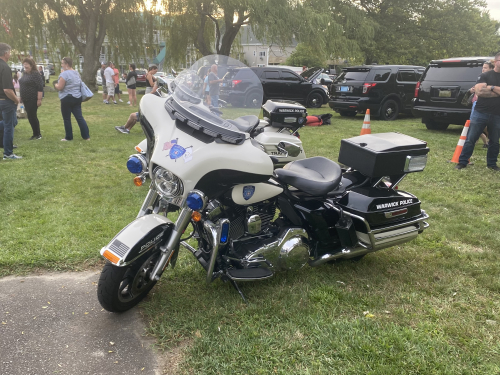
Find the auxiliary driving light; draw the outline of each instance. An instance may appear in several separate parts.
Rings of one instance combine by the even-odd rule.
[[[146,168],[145,161],[140,155],[134,155],[130,156],[127,162],[127,168],[131,173],[138,174],[142,173]]]
[[[200,193],[194,192],[190,192],[187,197],[186,202],[187,206],[194,211],[197,211],[202,209],[205,203],[203,197]]]

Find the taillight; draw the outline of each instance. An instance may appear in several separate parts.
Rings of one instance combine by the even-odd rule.
[[[375,87],[376,85],[376,83],[364,83],[362,92],[364,93],[362,94],[365,94],[369,92],[371,88]]]
[[[416,98],[418,98],[419,90],[420,86],[420,82],[417,82],[415,89],[414,96]]]
[[[232,84],[234,88],[235,87],[242,81],[240,80],[232,80]]]

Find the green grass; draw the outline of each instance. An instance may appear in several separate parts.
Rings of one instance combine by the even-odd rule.
[[[418,196],[431,219],[429,229],[415,241],[369,255],[359,262],[346,261],[277,275],[268,281],[239,284],[251,303],[245,306],[230,285],[218,281],[206,287],[204,271],[190,254],[181,252],[176,268],[167,272],[142,306],[152,336],[156,336],[159,348],[171,348],[181,344],[186,347],[182,355],[181,373],[191,374],[500,374],[500,316],[499,207],[500,175],[487,169],[485,161],[486,151],[478,145],[473,156],[474,165],[458,172],[447,161],[453,155],[462,127],[452,126],[445,132],[428,131],[418,119],[403,116],[395,122],[383,122],[372,119],[372,132],[398,131],[427,141],[431,150],[426,171],[408,176],[399,186]],[[143,136],[141,128],[134,128],[129,136],[116,132],[114,126],[124,124],[132,110],[124,105],[106,107],[96,98],[82,106],[90,128],[91,142],[81,141],[76,123],[74,142],[59,142],[65,134],[56,94],[48,94],[39,112],[43,137],[41,141],[28,141],[31,131],[27,120],[21,120],[16,130],[15,141],[24,160],[0,162],[0,206],[4,215],[0,224],[0,275],[32,272],[37,269],[56,270],[83,269],[100,265],[99,249],[136,216],[148,188],[135,186],[125,167],[126,160]],[[300,130],[307,156],[322,155],[336,160],[342,138],[359,135],[363,117],[342,118],[334,114],[331,125]],[[324,107],[309,114],[329,113],[330,109]]]

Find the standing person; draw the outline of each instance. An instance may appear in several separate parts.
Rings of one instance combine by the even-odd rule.
[[[475,93],[475,87],[472,87],[469,91],[474,94],[472,101],[472,108],[470,118],[473,115],[476,103],[477,103],[477,96]],[[489,61],[484,63],[482,69],[482,73],[484,73],[493,69],[494,69],[494,65],[493,62]],[[483,132],[480,136],[480,137],[483,142],[483,148],[488,148],[488,143],[487,132],[485,135],[485,130],[483,130]],[[480,77],[478,77],[476,84],[478,83]]]
[[[44,71],[42,66],[39,66],[38,69],[38,71],[41,76],[43,83],[43,89],[45,86],[45,76]],[[42,91],[42,99],[44,96],[44,91]]]
[[[209,108],[210,104],[210,87],[208,83],[208,76],[210,71],[207,69],[204,80],[203,91],[206,104]]]
[[[220,84],[223,80],[218,78],[217,74],[218,70],[217,66],[218,65],[214,64],[211,67],[211,71],[208,77],[209,88],[210,98],[210,104],[214,107],[218,108],[219,92],[220,88]]]
[[[146,76],[146,87],[145,94],[153,93],[153,90],[154,84],[156,80],[154,76],[157,73],[158,69],[156,65],[153,64],[149,66],[147,75]]]
[[[19,102],[14,88],[11,68],[7,63],[11,54],[11,48],[8,44],[0,43],[0,110],[2,118],[0,122],[0,132],[3,132],[3,160],[13,159],[14,160],[23,158],[18,156],[13,153],[13,142],[14,128],[17,123],[17,106]]]
[[[117,104],[114,98],[115,86],[113,76],[114,76],[114,72],[111,66],[113,62],[108,62],[107,65],[106,69],[104,71],[104,75],[106,83],[107,93],[107,100],[103,103],[108,104],[111,99],[113,100],[114,104]]]
[[[136,65],[134,64],[130,64],[129,67],[130,70],[126,78],[126,84],[129,96],[129,100],[127,104],[131,106],[137,106],[136,90],[137,74],[136,69]]]
[[[61,64],[63,72],[59,76],[58,82],[54,84],[55,89],[59,91],[59,96],[61,103],[61,111],[64,122],[65,132],[65,138],[61,139],[61,141],[69,141],[73,140],[73,135],[71,121],[71,114],[73,114],[79,126],[82,138],[86,140],[90,140],[89,131],[87,124],[82,114],[81,105],[82,101],[81,94],[81,79],[79,73],[72,69],[73,60],[68,57],[63,57]]]
[[[108,94],[107,90],[106,79],[104,75],[104,72],[106,68],[106,65],[103,61],[101,64],[100,74],[101,76],[103,95],[103,103],[106,104],[107,98],[107,94]]]
[[[42,105],[43,85],[43,81],[36,67],[34,60],[30,58],[25,58],[23,61],[24,73],[21,79],[19,80],[20,84],[20,93],[21,101],[25,108],[29,122],[32,128],[33,134],[30,140],[37,140],[42,138],[40,130],[40,124],[37,115],[38,107]]]
[[[120,100],[118,101],[123,102],[123,100],[121,98],[121,92],[119,86],[119,75],[120,77],[119,71],[116,67],[114,63],[113,63],[111,67],[113,68],[114,75],[113,76],[115,87],[115,92],[114,90],[115,96]],[[116,98],[115,100],[115,105],[116,103]]]
[[[478,98],[473,115],[471,117],[469,130],[458,163],[455,168],[459,170],[467,167],[468,161],[473,152],[475,144],[486,126],[488,127],[489,138],[489,145],[487,153],[487,167],[492,170],[496,171],[500,171],[497,162],[499,151],[500,125],[500,52],[495,55],[494,64],[494,69],[481,74],[481,75],[475,87],[475,92]]]

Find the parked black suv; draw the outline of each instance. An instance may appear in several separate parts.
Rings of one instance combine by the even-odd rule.
[[[411,113],[411,102],[414,95],[416,85],[425,68],[421,66],[397,65],[363,65],[344,68],[342,72],[331,86],[329,106],[342,116],[354,116],[358,113],[365,113],[368,108],[372,115],[388,121],[395,120],[401,112]]]
[[[328,100],[327,90],[322,84],[314,83],[323,70],[320,68],[312,68],[298,75],[289,69],[276,67],[253,67],[251,68],[228,68],[227,72],[224,76],[220,92],[220,98],[235,106],[260,106],[269,99],[274,100],[291,100],[305,104],[307,107],[318,108]],[[252,71],[259,78],[263,88],[264,94],[264,98],[259,98],[263,101],[260,102],[255,89],[256,82],[253,82],[251,78],[255,76],[249,71]]]
[[[451,124],[464,125],[470,116],[471,107],[461,104],[465,94],[469,89],[475,85],[477,80],[481,73],[484,62],[491,60],[493,57],[464,57],[431,61],[421,78],[415,90],[415,97],[413,101],[412,113],[417,117],[422,117],[422,122],[426,125],[427,129],[436,130],[445,130]]]

